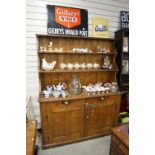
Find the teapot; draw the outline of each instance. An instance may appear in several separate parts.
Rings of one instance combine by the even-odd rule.
[[[56,87],[57,92],[58,91],[61,91],[65,89],[66,88],[66,84],[64,83],[61,84],[60,82]]]
[[[49,91],[47,90],[43,90],[42,93],[43,94],[45,98],[49,98],[50,94],[51,95]]]

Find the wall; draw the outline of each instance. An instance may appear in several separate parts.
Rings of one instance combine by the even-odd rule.
[[[89,36],[91,36],[92,25],[92,21],[91,21],[93,16],[98,17],[108,18],[109,20],[110,27],[109,29],[110,33],[110,37],[114,37],[114,32],[120,28],[120,11],[128,11],[129,7],[129,0],[27,0],[26,3],[26,57],[26,62],[27,60],[26,70],[27,74],[26,75],[26,90],[27,94],[26,95],[28,101],[29,96],[31,96],[35,114],[35,116],[39,123],[40,123],[40,116],[38,99],[39,89],[38,68],[37,47],[37,43],[35,34],[40,34],[47,33],[47,11],[46,6],[47,4],[65,6],[87,9],[88,11]]]

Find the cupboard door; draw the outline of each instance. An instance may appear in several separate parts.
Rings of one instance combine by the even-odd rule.
[[[68,131],[67,135],[69,140],[71,139],[75,139],[81,137],[83,137],[84,125],[84,108],[82,102],[84,101],[80,101],[76,100],[75,101],[71,101],[71,104],[70,102],[67,108],[67,133]]]
[[[61,106],[57,107],[48,107],[47,115],[48,115],[47,121],[48,123],[47,122],[48,128],[47,126],[48,130],[48,143],[55,143],[67,140],[67,135],[66,137],[67,133],[67,110],[66,106]]]
[[[101,128],[103,128],[107,131],[110,131],[111,127],[113,127],[114,122],[115,118],[114,119],[115,113],[115,102],[114,100],[111,100],[107,101],[103,104],[102,109],[102,114],[101,118],[102,118],[101,124]]]
[[[102,119],[101,117],[102,115],[102,111],[101,106],[97,100],[98,99],[88,99],[85,105],[85,125],[86,123],[85,134],[88,136],[93,135],[101,133],[101,123]]]

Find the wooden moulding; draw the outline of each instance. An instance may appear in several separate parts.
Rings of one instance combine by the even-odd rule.
[[[104,38],[90,37],[86,37],[74,36],[70,36],[56,35],[42,34],[36,34],[37,37],[47,37],[60,38],[68,38],[81,39],[87,39],[91,40],[89,39],[95,40],[93,39],[98,40],[103,40],[114,41],[117,39],[113,38]]]
[[[41,93],[39,97],[39,102],[52,102],[59,101],[74,100],[80,99],[93,98],[99,97],[110,96],[118,95],[122,94],[122,92],[112,93],[97,94],[93,95],[88,95],[84,92],[79,95],[67,95],[69,96],[64,98],[62,97],[57,98],[51,97],[50,97],[46,99]]]

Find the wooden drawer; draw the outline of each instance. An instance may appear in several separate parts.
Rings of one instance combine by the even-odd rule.
[[[62,107],[71,106],[75,106],[81,104],[83,105],[85,103],[84,100],[66,100],[64,101],[59,101],[51,102],[47,103],[47,108],[50,107]]]

